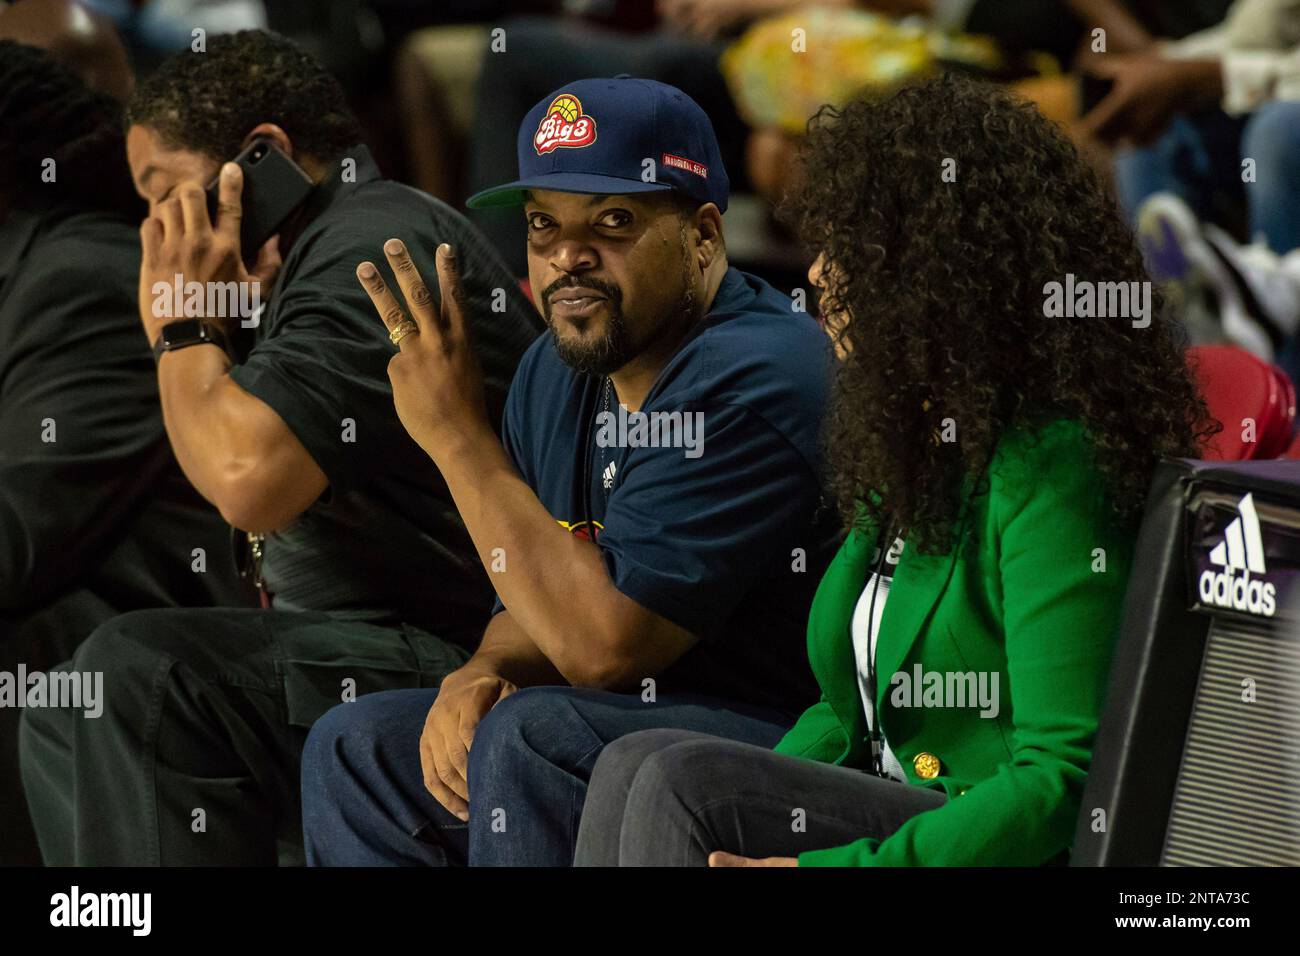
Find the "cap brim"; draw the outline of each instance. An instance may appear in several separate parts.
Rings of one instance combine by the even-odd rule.
[[[674,187],[669,184],[593,174],[569,172],[555,172],[492,187],[472,195],[466,202],[467,207],[476,209],[483,208],[515,206],[523,204],[527,190],[549,190],[574,193],[618,195],[672,190]]]

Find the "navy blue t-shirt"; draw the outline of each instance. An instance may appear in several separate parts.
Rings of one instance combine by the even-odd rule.
[[[597,541],[616,588],[636,602],[694,634],[699,641],[656,680],[658,693],[697,692],[774,708],[795,716],[818,698],[806,651],[806,625],[811,599],[840,537],[831,509],[822,507],[820,437],[833,359],[828,340],[811,317],[793,309],[791,300],[761,280],[732,268],[726,273],[708,313],[658,376],[642,408],[642,433],[626,412],[623,444],[609,448],[605,378],[575,372],[559,359],[549,334],[536,341],[522,359],[509,392],[502,439],[523,478],[556,520],[573,532]],[[646,421],[657,417],[660,445],[689,438],[690,447],[650,447]],[[609,389],[608,410],[619,417],[617,395]],[[679,413],[672,429],[665,413]]]

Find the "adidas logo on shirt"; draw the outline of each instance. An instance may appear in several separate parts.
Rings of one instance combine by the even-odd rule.
[[[1204,571],[1199,580],[1199,591],[1202,602],[1216,606],[1268,617],[1274,616],[1276,607],[1276,586],[1256,576],[1267,573],[1259,522],[1252,494],[1247,494],[1237,505],[1238,514],[1224,530],[1224,540],[1212,549],[1209,557],[1210,563],[1224,569],[1218,572],[1210,569]]]
[[[616,473],[616,463],[611,461],[605,468],[602,474],[603,488],[608,491],[612,488]]]

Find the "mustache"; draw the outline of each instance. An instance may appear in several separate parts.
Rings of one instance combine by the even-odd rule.
[[[599,293],[607,298],[615,305],[621,304],[621,289],[615,285],[593,277],[580,279],[565,277],[561,277],[546,286],[540,297],[541,301],[549,305],[552,295],[561,288],[571,288],[588,289]]]

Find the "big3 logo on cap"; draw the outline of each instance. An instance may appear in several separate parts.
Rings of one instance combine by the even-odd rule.
[[[554,98],[547,109],[534,137],[534,149],[540,156],[561,147],[572,148],[587,146],[596,140],[596,124],[594,118],[584,115],[580,101],[572,94],[562,93]]]

